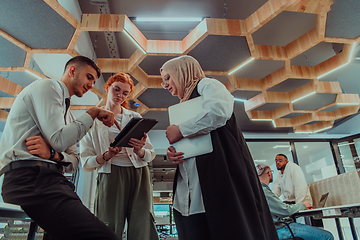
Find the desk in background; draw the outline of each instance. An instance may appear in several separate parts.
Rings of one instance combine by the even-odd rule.
[[[334,206],[321,208],[312,209],[299,211],[299,212],[293,215],[296,217],[311,216],[315,218],[315,219],[319,219],[334,218],[335,220],[340,240],[344,239],[339,218],[346,217],[349,219],[349,222],[352,235],[354,240],[358,240],[357,234],[354,225],[353,218],[356,217],[360,217],[360,203],[356,203],[358,204],[351,204],[338,206]]]

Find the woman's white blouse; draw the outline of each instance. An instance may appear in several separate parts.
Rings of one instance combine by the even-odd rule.
[[[184,137],[194,136],[200,134],[206,134],[225,125],[230,118],[233,112],[234,98],[222,83],[215,79],[205,78],[198,83],[197,89],[198,93],[204,98],[203,107],[203,111],[199,113],[196,117],[185,122],[179,125],[180,131]],[[177,188],[175,193],[173,207],[184,216],[187,216],[205,212],[198,174],[197,171],[195,157],[184,160],[186,161],[179,165],[179,171],[178,179],[174,179],[177,183]]]

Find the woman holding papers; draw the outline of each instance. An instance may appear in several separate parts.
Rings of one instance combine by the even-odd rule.
[[[278,239],[277,235],[254,165],[252,158],[240,130],[237,125],[233,111],[234,101],[233,97],[223,84],[217,80],[206,77],[198,62],[190,56],[181,56],[168,61],[164,64],[160,70],[163,81],[162,85],[174,96],[178,96],[181,103],[199,96],[203,98],[202,109],[195,117],[178,125],[170,125],[165,132],[170,144],[175,143],[181,139],[210,133],[213,147],[213,152],[190,158],[183,159],[183,153],[175,151],[174,147],[170,146],[167,151],[168,158],[178,165],[174,181],[174,198],[173,203],[175,220],[180,240],[211,239],[232,239],[263,240]]]
[[[96,216],[105,223],[121,238],[123,234],[125,221],[127,219],[128,226],[127,237],[128,240],[134,240],[159,239],[157,234],[152,215],[153,211],[152,192],[148,163],[154,159],[155,155],[154,149],[145,133],[141,140],[131,139],[129,143],[133,148],[108,147],[112,141],[113,141],[120,131],[114,126],[110,128],[105,127],[101,121],[95,121],[92,127],[86,136],[81,140],[80,145],[81,160],[84,171],[92,171],[96,170],[99,174],[97,178],[97,187],[95,197],[94,211]],[[105,90],[107,93],[107,100],[104,108],[114,113],[116,119],[122,128],[134,117],[142,117],[139,113],[127,109],[128,100],[134,88],[133,83],[129,75],[121,72],[110,77],[105,86]]]

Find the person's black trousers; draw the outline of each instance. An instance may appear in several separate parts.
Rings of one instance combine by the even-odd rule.
[[[74,191],[75,188],[73,184],[67,180],[63,174],[57,171],[43,167],[31,167],[19,168],[5,173],[2,189],[2,195],[4,202],[20,205],[27,215],[50,235],[52,239],[59,240],[100,239],[119,239],[109,228],[89,211],[82,203],[80,199]]]
[[[180,213],[177,210],[173,209],[174,217],[178,234],[179,240],[209,240],[211,239],[208,225],[205,213],[196,214],[188,216],[184,216]]]

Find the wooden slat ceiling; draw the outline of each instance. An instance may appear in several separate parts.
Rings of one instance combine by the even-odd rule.
[[[36,53],[47,54],[67,54],[71,56],[79,55],[75,47],[82,32],[112,32],[125,34],[135,41],[137,46],[129,58],[98,58],[97,62],[103,73],[110,74],[122,71],[130,74],[137,82],[132,100],[140,106],[135,109],[143,115],[153,112],[160,112],[167,111],[167,106],[158,107],[149,103],[145,104],[147,95],[152,95],[151,91],[155,89],[161,89],[161,77],[157,74],[148,74],[146,66],[142,67],[142,63],[152,58],[169,58],[186,54],[192,55],[199,60],[207,75],[222,77],[222,81],[229,91],[235,95],[240,95],[244,92],[248,93],[243,107],[250,120],[257,121],[271,121],[276,128],[289,128],[296,132],[315,132],[331,128],[336,120],[358,113],[360,105],[359,95],[355,93],[344,93],[338,81],[321,81],[320,76],[349,63],[352,59],[353,50],[360,38],[325,37],[328,14],[333,4],[332,0],[271,0],[267,1],[245,19],[205,18],[181,40],[148,39],[145,32],[141,31],[126,14],[105,14],[83,13],[81,21],[72,16],[66,9],[55,0],[43,0],[46,4],[69,23],[75,30],[66,48],[59,49],[47,48],[32,48],[8,33],[0,29],[0,36],[26,53],[23,66],[0,66],[0,71],[17,72],[27,71],[40,78],[47,78],[44,74],[31,67],[32,55]],[[298,16],[293,14],[294,19],[309,16],[314,19],[313,27],[284,45],[267,45],[261,39],[254,41],[255,37],[261,36],[260,31],[281,18],[284,18],[292,13],[303,14]],[[328,44],[341,44],[342,50],[333,54],[315,65],[293,65],[292,60],[316,47],[326,48]],[[17,95],[23,87],[5,78],[0,76],[0,90],[13,96]],[[305,101],[311,96],[321,96],[325,104],[315,109],[299,109],[300,101]],[[280,85],[293,80],[301,81],[305,82],[288,91],[277,91]],[[210,58],[210,53],[219,55],[217,68],[206,64],[206,59]],[[10,109],[14,98],[0,98],[1,109]],[[263,67],[263,71],[259,71],[257,78],[246,76],[246,71],[255,72],[259,65]],[[91,106],[73,105],[72,110],[86,110]],[[104,95],[102,91],[94,88],[93,92],[103,101]],[[7,112],[1,110],[1,120],[6,121]],[[215,44],[212,50],[208,48],[210,44]],[[335,100],[326,101],[326,98]],[[243,67],[236,71],[237,67]]]

